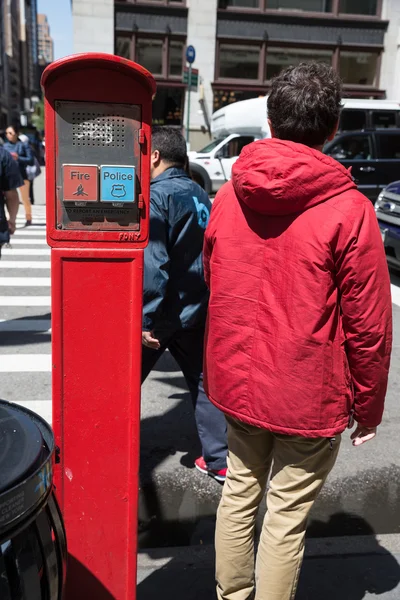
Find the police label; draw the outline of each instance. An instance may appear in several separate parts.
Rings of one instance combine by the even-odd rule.
[[[116,203],[127,202],[131,203],[135,201],[135,167],[131,166],[103,166],[101,168],[101,189],[100,198],[102,202],[112,202]]]
[[[63,164],[63,200],[69,202],[98,202],[98,167],[93,165],[71,165]]]

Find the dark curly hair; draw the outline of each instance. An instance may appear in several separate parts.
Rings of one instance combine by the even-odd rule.
[[[341,80],[335,71],[328,65],[316,62],[300,63],[294,67],[289,67],[273,79],[270,93],[268,97],[268,115],[276,138],[302,143],[311,147],[323,145],[326,141],[329,135],[333,132],[340,115],[342,88]]]

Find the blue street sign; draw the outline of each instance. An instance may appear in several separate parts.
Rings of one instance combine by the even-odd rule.
[[[189,64],[193,64],[195,60],[196,56],[196,52],[194,47],[191,45],[187,47],[186,54],[186,59]]]
[[[135,167],[131,166],[117,166],[101,166],[101,170],[100,179],[101,183],[100,200],[103,202],[129,202],[131,203],[135,201]]]

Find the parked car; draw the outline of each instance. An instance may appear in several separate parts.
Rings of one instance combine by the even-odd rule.
[[[375,209],[379,224],[386,253],[388,264],[400,269],[400,180],[390,183],[380,194],[375,205]]]
[[[256,140],[271,137],[267,120],[267,95],[256,98],[232,103],[218,110],[212,115],[211,128],[213,139],[207,146],[198,151],[189,151],[190,167],[193,177],[208,193],[216,193],[224,183],[230,179],[233,164],[237,160],[242,149],[248,144]],[[339,133],[349,132],[355,130],[388,130],[400,128],[400,103],[384,100],[354,99],[345,98],[342,102],[343,106],[339,124]]]
[[[375,130],[353,131],[339,134],[329,143],[324,147],[324,153],[336,159],[346,167],[352,167],[352,174],[360,190],[374,203],[382,190],[397,178],[400,172],[400,129],[381,129]]]

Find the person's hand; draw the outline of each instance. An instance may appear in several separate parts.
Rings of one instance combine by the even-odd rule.
[[[153,337],[153,332],[143,331],[142,332],[142,344],[146,347],[156,350],[160,349],[161,345],[159,340]]]
[[[351,438],[353,441],[353,446],[357,447],[371,440],[376,437],[377,431],[377,427],[369,428],[363,426],[357,425],[356,430],[352,433]]]
[[[8,229],[11,235],[15,233],[16,227],[16,222],[12,220],[8,220]]]
[[[18,159],[18,154],[16,152],[12,152],[11,155],[13,158],[13,159],[17,161]]]

